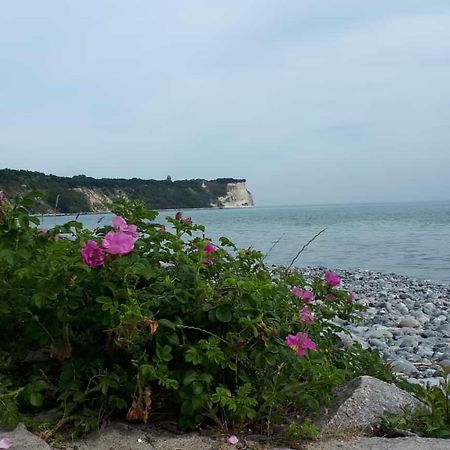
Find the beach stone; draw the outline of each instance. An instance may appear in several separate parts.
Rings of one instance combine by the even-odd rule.
[[[402,347],[416,347],[418,344],[418,339],[414,336],[407,336],[400,341],[399,346]]]
[[[399,321],[398,326],[402,328],[408,327],[409,328],[416,328],[420,327],[420,322],[416,319],[414,317],[408,316],[403,318]]]
[[[350,335],[348,333],[342,332],[340,332],[336,334],[338,334],[340,341],[338,345],[340,347],[344,348],[348,348],[352,346],[354,342],[355,339]]]
[[[411,375],[416,374],[418,373],[418,369],[411,363],[405,359],[398,359],[394,361],[391,364],[394,371],[397,372]]]
[[[425,407],[422,403],[410,394],[393,385],[369,376],[362,376],[351,381],[336,390],[335,397],[330,407],[323,410],[317,420],[317,424],[321,428],[323,436],[332,436],[346,431],[369,430],[380,423],[380,417],[384,412],[400,413],[403,407],[408,405],[415,409]]]
[[[408,361],[411,362],[418,363],[422,361],[422,359],[418,354],[414,353],[415,349],[413,348],[402,348],[403,351],[399,354]]]
[[[369,332],[366,336],[369,338],[376,338],[374,339],[383,338],[388,338],[392,339],[393,337],[392,333],[386,328],[388,327],[379,327]]]
[[[424,313],[430,316],[433,316],[435,312],[436,308],[434,304],[428,302],[423,305],[422,309]]]
[[[434,351],[429,347],[421,346],[418,350],[418,354],[423,358],[431,357],[434,353]]]
[[[385,350],[388,348],[387,344],[379,339],[376,339],[372,338],[374,339],[369,339],[368,341],[370,345],[377,348],[381,350]]]
[[[424,378],[429,378],[434,376],[436,372],[435,370],[431,369],[426,369],[424,372]]]
[[[430,318],[428,316],[421,313],[418,313],[416,317],[419,322],[420,322],[422,326],[427,323],[430,322]]]
[[[436,337],[438,336],[438,332],[430,329],[426,329],[426,330],[421,331],[420,335],[425,338],[429,338]]]
[[[433,377],[428,377],[424,379],[423,380],[423,384],[424,386],[428,385],[432,387],[435,386],[441,386],[443,379],[442,377],[435,376]]]
[[[442,367],[444,369],[450,369],[450,359],[446,359],[442,360],[438,363],[440,367]]]
[[[6,438],[10,438],[13,442],[13,447],[12,445],[11,450],[52,450],[50,446],[44,441],[38,437],[27,430],[24,424],[20,423],[13,431],[9,432],[0,431],[0,439]]]
[[[440,325],[436,330],[437,335],[438,333],[446,337],[450,337],[450,323]]]

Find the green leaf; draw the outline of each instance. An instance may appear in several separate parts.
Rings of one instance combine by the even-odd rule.
[[[179,386],[179,384],[177,380],[167,378],[161,380],[161,384],[165,387],[169,389],[178,390]]]
[[[139,371],[141,376],[143,380],[148,382],[154,380],[158,377],[157,376],[156,370],[154,366],[149,364],[143,364],[139,367]]]
[[[29,396],[29,401],[32,406],[38,407],[42,406],[44,400],[44,396],[41,393],[37,392],[31,392]]]
[[[228,238],[224,237],[220,237],[219,240],[222,246],[226,246],[230,247],[234,249],[237,249],[236,245],[230,240]]]
[[[180,341],[179,336],[175,333],[169,333],[171,334],[167,335],[167,339],[169,343],[176,346],[177,345],[179,345]]]
[[[193,385],[193,393],[196,395],[200,395],[203,391],[203,386],[202,384],[198,382],[194,382]]]
[[[160,319],[156,321],[158,321],[158,325],[162,327],[168,328],[174,330],[176,330],[176,325],[175,323],[170,321],[166,319]]]
[[[44,294],[42,293],[37,293],[32,296],[32,298],[34,303],[37,308],[42,308],[44,305],[46,299]]]
[[[164,345],[166,346],[162,347],[157,346],[156,353],[157,358],[160,360],[167,362],[171,361],[173,358],[172,351],[172,347],[168,345]]]
[[[225,323],[226,323],[230,322],[232,318],[232,314],[231,307],[227,305],[221,305],[215,310],[215,314],[218,321]]]
[[[194,365],[198,365],[202,363],[203,359],[196,348],[192,347],[185,352],[185,360],[186,362],[190,362]]]

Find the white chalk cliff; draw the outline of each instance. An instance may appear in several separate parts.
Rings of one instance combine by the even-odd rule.
[[[217,203],[210,205],[214,207],[225,208],[233,208],[250,207],[254,206],[253,198],[251,194],[246,187],[245,181],[241,181],[237,182],[233,182],[227,183],[227,192],[225,196],[219,197]]]

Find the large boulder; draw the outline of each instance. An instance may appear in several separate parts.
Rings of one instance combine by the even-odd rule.
[[[355,431],[366,432],[370,431],[380,423],[380,416],[384,413],[401,413],[403,408],[408,406],[414,409],[425,408],[425,405],[410,394],[393,385],[369,376],[363,376],[355,379],[337,389],[334,400],[330,406],[322,411],[317,420],[317,424],[321,428],[323,436],[340,436],[346,433]]]

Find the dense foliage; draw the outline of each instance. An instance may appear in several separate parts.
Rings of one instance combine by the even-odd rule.
[[[240,179],[224,178],[213,180],[184,180],[172,181],[170,177],[165,180],[119,179],[98,179],[81,175],[70,177],[60,177],[33,171],[22,170],[0,169],[0,187],[10,199],[16,195],[25,193],[30,190],[41,190],[47,192],[47,197],[33,203],[30,207],[32,211],[38,213],[51,212],[72,213],[92,211],[92,206],[85,190],[94,190],[97,196],[113,199],[125,196],[132,200],[144,200],[149,207],[160,209],[210,207],[212,203],[220,205],[218,199],[227,194],[227,183],[245,181]]]
[[[339,348],[338,327],[333,322],[334,318],[350,319],[359,307],[347,292],[339,289],[340,278],[331,273],[308,283],[299,272],[265,265],[262,254],[254,249],[238,249],[225,237],[214,243],[204,237],[204,228],[180,214],[167,218],[167,227],[155,221],[157,213],[146,210],[143,202],[123,202],[113,205],[116,216],[112,225],[91,231],[74,221],[51,230],[40,229],[36,218],[27,212],[34,199],[29,196],[10,202],[0,199],[0,411],[0,424],[11,426],[43,410],[58,409],[57,419],[49,428],[49,432],[66,429],[85,432],[97,427],[104,418],[113,415],[139,421],[155,420],[159,417],[176,417],[181,428],[189,429],[206,422],[238,427],[250,423],[269,433],[274,423],[285,421],[287,417],[305,418],[330,401],[333,389],[339,384],[356,376],[368,373],[388,380],[391,376],[377,353],[359,347]]]

